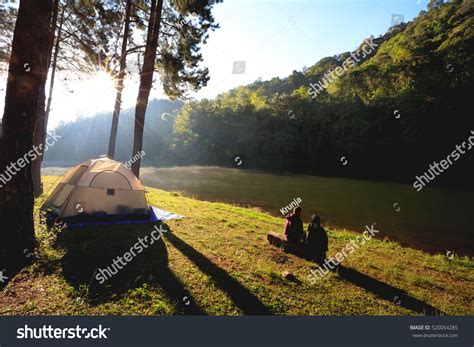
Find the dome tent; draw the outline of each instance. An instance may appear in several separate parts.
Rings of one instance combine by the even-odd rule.
[[[145,188],[137,177],[122,163],[106,158],[101,158],[87,161],[68,170],[61,178],[56,188],[43,205],[41,209],[47,212],[47,218],[63,221],[67,223],[128,221],[135,220],[150,220],[150,212],[145,193]]]

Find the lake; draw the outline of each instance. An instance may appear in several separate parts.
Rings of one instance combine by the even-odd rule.
[[[295,199],[301,199],[304,222],[308,221],[311,214],[320,214],[326,226],[343,228],[362,233],[366,225],[370,226],[375,223],[375,229],[380,231],[378,237],[388,237],[402,244],[432,252],[445,254],[449,251],[459,255],[473,255],[474,198],[473,193],[426,187],[418,193],[411,185],[383,182],[376,182],[337,178],[290,174],[278,174],[259,171],[213,167],[190,166],[190,167],[158,168],[143,167],[141,173],[144,185],[168,191],[179,191],[185,195],[204,200],[219,201],[247,206],[256,206],[276,216],[284,217],[279,210],[288,205]],[[61,175],[65,169],[52,167],[43,169],[43,175]]]

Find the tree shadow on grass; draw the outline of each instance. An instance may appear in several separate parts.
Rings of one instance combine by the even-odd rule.
[[[149,288],[161,288],[170,302],[174,305],[178,314],[201,315],[205,314],[192,298],[191,294],[185,289],[183,284],[168,267],[168,252],[162,239],[152,242],[151,234],[154,230],[151,224],[136,225],[107,226],[67,229],[58,235],[55,246],[64,249],[66,253],[61,260],[61,265],[64,278],[77,290],[86,297],[91,305],[96,305],[117,300],[129,291],[147,284]],[[136,256],[124,266],[118,263],[123,268],[113,267],[114,261],[119,256],[123,258],[126,252],[130,252],[133,247]],[[111,276],[102,284],[95,278],[102,268],[102,274],[106,273],[105,269],[113,269]],[[138,244],[142,246],[143,251],[139,252],[134,246]],[[145,247],[138,241],[142,239]]]
[[[446,314],[434,307],[411,296],[403,290],[392,286],[359,272],[351,268],[347,268],[339,265],[336,270],[340,277],[347,281],[372,293],[383,299],[390,301],[394,304],[425,315],[444,315]]]
[[[272,315],[272,313],[261,301],[246,288],[235,279],[228,274],[225,270],[219,267],[212,262],[205,256],[171,232],[167,232],[164,237],[169,241],[184,255],[190,260],[204,273],[212,277],[216,286],[228,294],[236,306],[240,308],[245,315]]]
[[[19,273],[26,267],[30,266],[34,261],[34,254],[25,248],[24,253],[19,250],[12,255],[0,255],[0,291],[2,291],[15,276]]]

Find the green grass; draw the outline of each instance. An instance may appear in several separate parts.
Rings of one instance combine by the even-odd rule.
[[[313,264],[269,245],[266,240],[266,232],[282,230],[282,218],[273,217],[256,208],[244,208],[227,204],[199,201],[179,194],[150,188],[148,196],[150,204],[184,215],[187,219],[168,221],[170,232],[165,234],[165,239],[147,248],[111,279],[101,285],[94,279],[96,267],[105,267],[153,230],[151,225],[114,226],[64,230],[57,228],[48,231],[37,214],[37,236],[41,244],[36,252],[36,262],[20,271],[0,294],[0,315],[165,315],[188,314],[229,315],[257,314],[296,315],[419,315],[427,308],[434,307],[442,314],[455,315],[472,315],[474,311],[473,261],[467,257],[455,257],[451,259],[443,255],[431,255],[418,250],[403,247],[393,242],[373,239],[345,259],[340,273],[330,273],[314,285],[309,284],[308,277]],[[342,249],[346,243],[358,235],[349,231],[328,230],[330,241],[330,256]],[[294,274],[298,281],[289,281],[281,276],[286,270]],[[57,178],[45,177],[46,192]],[[44,198],[36,201],[37,208]]]

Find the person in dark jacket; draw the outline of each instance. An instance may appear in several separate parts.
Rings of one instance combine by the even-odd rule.
[[[286,217],[285,225],[284,230],[285,237],[287,241],[297,243],[305,243],[306,239],[306,235],[304,231],[303,223],[301,219],[301,215],[302,209],[301,207],[296,207],[291,214]]]
[[[317,264],[322,264],[326,258],[326,253],[328,250],[328,238],[327,234],[325,230],[321,225],[321,217],[315,214],[311,216],[311,220],[308,226],[307,249],[307,254],[308,258],[314,260]]]

